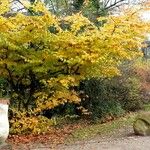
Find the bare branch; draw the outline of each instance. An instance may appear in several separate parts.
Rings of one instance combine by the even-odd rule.
[[[126,3],[126,0],[118,0],[120,1],[115,0],[114,3],[110,4],[110,5],[105,7],[104,9],[106,10],[111,9],[115,7],[117,7]],[[124,2],[124,3],[123,4],[123,2]]]

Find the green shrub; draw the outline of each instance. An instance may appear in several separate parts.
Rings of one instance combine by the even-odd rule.
[[[129,77],[125,83],[124,82],[123,89],[124,91],[122,99],[120,100],[121,104],[125,110],[130,111],[135,111],[141,109],[143,105],[143,99],[141,98],[140,91],[140,82],[137,78],[133,77],[130,78]],[[121,90],[120,92],[122,92]]]
[[[117,117],[123,114],[124,114],[124,110],[123,110],[121,105],[119,101],[116,99],[114,98],[116,97],[112,94],[115,94],[111,91],[113,90],[111,84],[110,85],[110,80],[103,80],[94,78],[92,79],[83,81],[80,87],[84,93],[85,95],[84,99],[83,97],[82,100],[81,104],[84,108],[88,109],[89,112],[91,112],[91,116],[93,119],[100,118],[106,118],[109,116],[113,117]]]

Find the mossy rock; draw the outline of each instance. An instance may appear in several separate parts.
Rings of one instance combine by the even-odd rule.
[[[150,134],[150,112],[145,112],[147,113],[143,113],[138,116],[135,121],[133,125],[133,128],[136,135],[149,136]]]

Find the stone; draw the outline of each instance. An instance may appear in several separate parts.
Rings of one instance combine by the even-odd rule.
[[[133,128],[136,135],[146,136],[150,136],[150,112],[145,112],[147,113],[142,113],[139,115],[138,115],[133,124]]]

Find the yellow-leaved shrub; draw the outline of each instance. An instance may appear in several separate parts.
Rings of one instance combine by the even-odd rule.
[[[54,124],[54,121],[47,118],[43,116],[36,116],[33,114],[28,112],[22,111],[24,112],[19,112],[15,110],[13,110],[13,116],[11,120],[10,118],[10,134],[39,134],[44,133],[49,131],[51,126]]]

